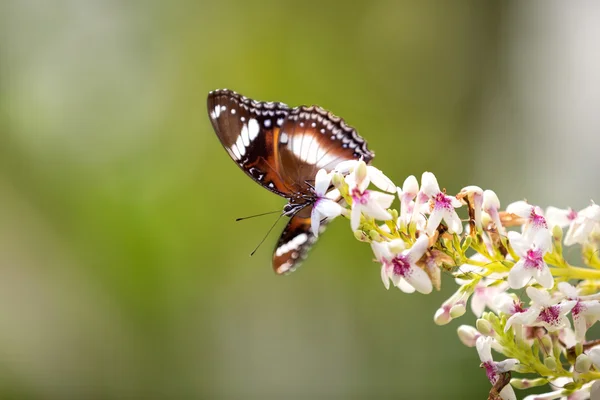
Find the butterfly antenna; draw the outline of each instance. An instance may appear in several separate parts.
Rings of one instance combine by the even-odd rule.
[[[244,217],[236,218],[236,222],[244,220],[262,216],[277,213],[278,213],[282,210],[274,210],[276,211],[267,212],[249,216]]]
[[[270,233],[276,225],[283,215],[282,213],[275,221],[271,227],[267,232],[266,234],[250,255],[251,256],[253,256],[258,249],[263,243],[269,235]]]

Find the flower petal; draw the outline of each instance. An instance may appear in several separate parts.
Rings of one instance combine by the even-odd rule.
[[[421,180],[421,191],[430,197],[434,196],[440,192],[440,188],[436,178],[434,174],[430,172],[423,172]]]
[[[429,246],[429,239],[426,235],[421,235],[415,242],[409,250],[407,255],[410,263],[413,264],[417,262],[424,255],[427,250]]]
[[[523,259],[521,259],[512,267],[509,273],[507,281],[512,289],[519,289],[525,286],[532,277],[531,270],[525,269],[525,264]]]
[[[550,294],[545,290],[541,290],[533,287],[529,287],[525,290],[528,296],[536,305],[544,306],[544,307],[552,305],[552,300]]]
[[[353,205],[351,212],[351,227],[352,231],[356,231],[358,228],[360,224],[361,216],[361,207],[356,205]]]
[[[415,288],[404,279],[400,279],[397,285],[397,288],[401,290],[401,291],[405,293],[410,294],[415,292]]]
[[[382,190],[391,193],[395,193],[397,190],[396,185],[380,170],[373,166],[368,166],[367,168],[370,178],[371,182],[377,187]]]
[[[315,179],[315,192],[319,197],[324,196],[331,182],[332,175],[328,173],[325,169],[320,169],[317,173]]]
[[[427,294],[431,293],[432,289],[432,284],[430,279],[428,275],[421,269],[415,266],[411,266],[409,273],[403,278],[420,293]]]
[[[482,363],[491,362],[493,361],[491,353],[491,343],[493,339],[490,337],[482,336],[477,339],[476,344],[476,348],[480,359]]]
[[[538,272],[535,278],[537,282],[545,288],[547,289],[551,289],[554,285],[554,279],[548,266],[544,263],[544,265],[542,269],[537,271]]]
[[[389,276],[387,272],[387,268],[385,264],[382,264],[381,271],[381,278],[385,288],[389,290],[390,286],[390,280]]]
[[[435,231],[438,227],[439,226],[443,216],[443,211],[441,210],[434,210],[430,215],[428,219],[427,218],[427,223],[426,232],[428,236],[432,236]]]
[[[507,212],[513,214],[517,215],[523,218],[529,218],[535,206],[533,206],[524,201],[517,201],[508,205],[506,209]]]
[[[311,228],[314,236],[317,237],[319,232],[321,217],[317,207],[313,207],[312,211],[311,212]]]

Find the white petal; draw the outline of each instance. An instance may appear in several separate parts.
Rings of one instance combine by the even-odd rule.
[[[480,359],[482,363],[490,362],[493,361],[491,353],[491,343],[493,339],[489,337],[482,336],[477,339],[476,346],[477,351]]]
[[[412,198],[416,197],[417,194],[419,190],[418,182],[415,176],[411,175],[405,179],[402,189],[403,193],[408,194],[413,194]]]
[[[389,290],[390,284],[390,280],[387,272],[387,268],[385,264],[383,264],[381,268],[381,278],[385,288]]]
[[[338,216],[342,213],[344,209],[341,205],[334,201],[326,198],[320,198],[316,203],[313,209],[317,209],[321,216],[330,218],[334,218]]]
[[[483,203],[482,208],[486,211],[491,210],[489,209],[494,209],[496,210],[500,208],[500,202],[497,195],[496,195],[494,191],[490,190],[485,190],[483,193]]]
[[[578,292],[576,288],[567,282],[559,282],[557,286],[560,292],[561,292],[566,296],[569,298],[574,298],[578,297]]]
[[[596,369],[600,370],[600,347],[596,347],[587,351],[586,353],[590,358]]]
[[[436,178],[434,174],[430,172],[423,172],[421,180],[421,191],[430,197],[434,196],[440,192],[440,189]]]
[[[443,216],[443,211],[441,210],[434,210],[430,215],[427,221],[427,226],[426,231],[427,235],[432,236],[435,231],[440,224],[441,221]]]
[[[577,315],[573,314],[573,322],[576,340],[581,343],[584,340],[587,329],[585,318],[581,315],[579,314]]]
[[[511,269],[508,276],[508,280],[509,286],[513,289],[519,289],[525,286],[532,277],[531,270],[525,269],[523,259],[519,260]]]
[[[314,206],[311,212],[311,228],[314,236],[317,237],[319,232],[321,217],[317,208],[315,207]]]
[[[570,209],[561,209],[551,206],[546,209],[545,216],[547,223],[552,226],[556,225],[562,227],[567,227],[570,223],[568,216],[570,213]]]
[[[554,286],[554,280],[550,270],[546,264],[544,263],[542,270],[538,272],[537,276],[535,277],[537,282],[545,288],[550,289]]]
[[[443,217],[446,222],[447,222],[448,226],[448,232],[451,233],[455,233],[459,234],[462,232],[463,226],[462,228],[462,223],[457,213],[453,210],[446,210]]]
[[[351,212],[351,227],[352,231],[356,231],[358,228],[360,224],[361,216],[361,207],[357,205],[353,205]]]
[[[358,162],[358,160],[347,160],[338,164],[334,169],[335,172],[338,172],[342,174],[346,174],[352,171],[355,167]]]
[[[517,400],[517,399],[516,395],[512,386],[509,383],[501,389],[500,394],[499,392],[500,396],[503,400]]]
[[[331,183],[331,177],[333,176],[323,169],[320,169],[317,173],[315,179],[315,193],[320,197],[324,196],[326,191]]]
[[[496,367],[498,368],[498,371],[502,373],[510,371],[518,364],[519,364],[519,360],[514,358],[510,358],[503,361],[499,362],[496,363]]]
[[[410,294],[415,292],[415,288],[411,285],[404,279],[400,279],[397,285],[398,289],[405,293]]]
[[[600,206],[596,204],[591,204],[591,205],[585,208],[578,213],[586,218],[591,220],[595,222],[600,222]]]
[[[514,231],[509,231],[508,234],[509,243],[513,248],[517,255],[521,257],[525,256],[527,252],[531,247],[531,244],[527,242],[523,236],[519,233]]]
[[[519,201],[511,203],[507,206],[506,211],[524,218],[529,218],[534,208],[533,206],[524,201]]]
[[[355,180],[356,186],[361,193],[365,191],[369,185],[370,181],[366,164],[364,161],[360,160],[356,165],[353,175]]]
[[[371,243],[371,247],[375,256],[376,259],[380,262],[382,262],[386,260],[391,260],[394,256],[389,249],[387,243],[383,243],[374,241],[372,242]]]
[[[395,193],[397,189],[395,184],[380,170],[373,166],[368,166],[367,168],[372,183],[380,189],[387,192],[391,193]]]
[[[527,296],[537,305],[544,306],[544,307],[552,305],[552,300],[550,294],[546,290],[542,290],[532,287],[528,287],[526,290]]]
[[[537,248],[541,249],[545,254],[551,247],[551,232],[547,229],[539,229],[534,235],[533,242]]]
[[[454,196],[445,196],[450,199],[450,201],[451,205],[455,208],[459,208],[462,207],[463,204]]]
[[[486,304],[485,299],[483,296],[474,294],[471,298],[471,309],[475,316],[479,318],[482,314],[485,309]]]
[[[369,199],[375,201],[378,205],[384,209],[389,209],[394,199],[394,196],[390,194],[383,193],[376,191],[369,191]]]
[[[334,189],[326,193],[324,197],[336,201],[340,198],[341,195],[339,190],[338,189]]]
[[[432,284],[430,279],[428,275],[421,269],[415,266],[411,266],[410,272],[403,278],[420,293],[427,294],[431,293],[432,289]]]
[[[410,263],[416,263],[424,255],[427,250],[429,246],[429,238],[425,235],[421,235],[415,242],[412,247],[408,251],[408,258]]]

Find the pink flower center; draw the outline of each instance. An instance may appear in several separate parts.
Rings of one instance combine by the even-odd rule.
[[[358,188],[354,188],[352,191],[351,195],[354,202],[362,205],[366,205],[368,203],[369,197],[369,192],[370,191],[366,190],[362,193]]]
[[[578,315],[586,310],[586,306],[582,304],[582,302],[581,301],[577,301],[576,305],[573,307],[572,312],[571,310],[573,316],[578,316]]]
[[[445,195],[444,193],[440,192],[433,198],[434,202],[434,208],[438,209],[442,209],[451,210],[453,209],[450,197]]]
[[[484,363],[482,363],[482,367],[485,368],[486,374],[487,377],[492,384],[496,383],[498,376],[496,369],[495,363],[492,361],[488,361]]]
[[[524,267],[529,268],[542,269],[543,265],[543,255],[541,249],[529,249],[525,257]]]
[[[567,215],[568,220],[571,221],[575,220],[576,219],[578,214],[577,213],[576,211],[570,208],[569,209],[569,213]]]
[[[532,209],[530,217],[530,221],[534,227],[539,228],[548,228],[545,218],[543,216],[536,213],[534,209],[533,211]]]
[[[513,314],[520,313],[522,313],[526,311],[522,306],[522,303],[519,301],[514,301],[513,306]]]
[[[404,277],[410,275],[411,267],[410,263],[406,256],[401,255],[397,255],[392,261],[393,271],[394,274]]]
[[[550,325],[558,325],[560,320],[560,308],[557,306],[551,306],[543,309],[536,320],[545,322]]]

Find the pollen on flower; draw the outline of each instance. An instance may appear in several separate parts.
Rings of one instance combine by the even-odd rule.
[[[410,273],[411,267],[410,269],[410,264],[406,259],[406,257],[400,255],[395,257],[392,261],[393,269],[393,274],[405,277]]]

